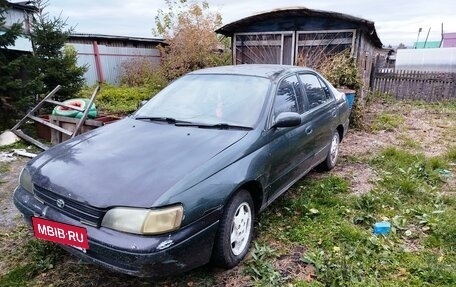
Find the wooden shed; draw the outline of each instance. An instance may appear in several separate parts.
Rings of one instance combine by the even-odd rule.
[[[365,84],[365,88],[369,87],[373,64],[378,53],[378,49],[382,49],[382,44],[376,33],[374,22],[342,13],[308,9],[303,7],[278,9],[244,18],[221,27],[216,32],[231,38],[233,64],[255,63],[278,64],[291,64],[316,68],[324,59],[330,55],[346,51],[356,58]]]

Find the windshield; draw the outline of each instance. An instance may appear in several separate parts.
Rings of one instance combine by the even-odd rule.
[[[204,74],[198,74],[194,75],[187,75],[175,81],[159,93],[140,109],[135,113],[135,118],[170,118],[179,121],[186,121],[194,123],[209,124],[226,124],[253,127],[257,121],[259,117],[267,95],[270,83],[268,79],[254,76],[236,75]]]

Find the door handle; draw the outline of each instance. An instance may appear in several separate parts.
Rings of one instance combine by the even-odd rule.
[[[311,134],[313,131],[314,130],[310,127],[307,127],[305,130],[306,134]]]

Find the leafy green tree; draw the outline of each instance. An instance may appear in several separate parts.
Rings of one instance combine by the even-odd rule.
[[[220,14],[211,10],[207,1],[202,2],[182,0],[164,0],[168,8],[164,10],[160,9],[155,18],[156,27],[153,31],[156,36],[160,36],[165,38],[168,45],[164,47],[161,47],[162,61],[160,70],[167,80],[172,80],[190,71],[206,67],[222,65],[230,63],[230,54],[225,41],[214,32],[222,23],[222,18]]]

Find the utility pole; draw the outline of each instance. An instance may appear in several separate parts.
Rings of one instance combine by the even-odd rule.
[[[444,34],[443,25],[443,21],[441,24],[441,39],[439,47],[442,48]]]
[[[419,28],[418,33],[417,39],[415,45],[414,49],[417,49],[419,38],[421,31],[422,33],[422,28]]]
[[[430,27],[428,31],[424,45],[423,49],[424,48],[426,48],[426,44],[430,33],[431,27]]]

